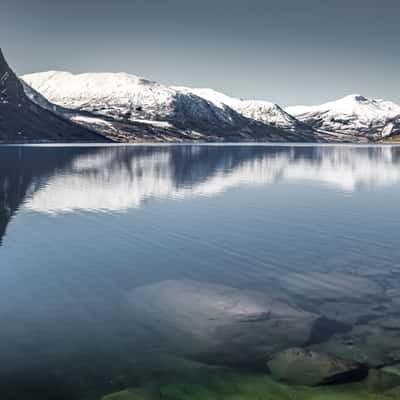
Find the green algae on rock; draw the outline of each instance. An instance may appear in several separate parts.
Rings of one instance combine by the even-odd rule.
[[[224,373],[217,373],[202,377],[198,382],[187,382],[153,383],[137,389],[130,389],[104,396],[101,400],[400,400],[400,385],[388,391],[376,393],[370,391],[366,382],[362,382],[350,384],[311,387],[296,385],[290,385],[274,380],[267,375]]]
[[[400,365],[395,365],[393,366],[389,366],[379,369],[371,369],[369,372],[367,382],[368,387],[371,392],[380,393],[392,389],[396,387],[400,387]]]
[[[146,399],[146,394],[139,391],[131,390],[123,390],[109,395],[103,396],[102,400],[141,400]]]
[[[312,385],[323,384],[331,381],[335,381],[335,377],[343,377],[347,373],[351,373],[359,369],[359,365],[354,363],[338,359],[323,353],[319,353],[311,350],[300,348],[291,348],[277,354],[268,362],[268,366],[272,374],[276,379],[285,381],[293,384],[304,385]]]

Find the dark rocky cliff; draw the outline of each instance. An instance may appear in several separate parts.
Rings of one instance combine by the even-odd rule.
[[[76,124],[60,116],[42,108],[33,102],[28,98],[20,81],[13,71],[11,70],[0,48],[0,142],[90,142],[107,141],[104,137],[90,130]]]

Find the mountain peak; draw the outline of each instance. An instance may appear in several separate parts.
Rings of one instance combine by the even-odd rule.
[[[17,98],[21,101],[25,101],[25,97],[22,85],[20,81],[11,69],[6,60],[0,48],[0,92],[1,90],[0,99],[1,101],[5,102],[13,98]]]
[[[2,49],[0,47],[0,78],[5,73],[10,71],[10,68],[4,56]]]
[[[293,115],[303,122],[311,126],[315,129],[327,132],[355,135],[375,136],[378,137],[382,135],[382,130],[388,122],[400,114],[400,106],[392,102],[379,99],[371,99],[359,94],[351,94],[340,99],[319,105],[313,106],[298,106],[286,108],[286,112]]]

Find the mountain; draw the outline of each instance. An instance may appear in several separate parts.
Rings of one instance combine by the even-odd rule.
[[[105,131],[110,135],[122,135],[125,140],[137,140],[141,130],[155,129],[159,131],[153,134],[161,140],[174,140],[257,141],[317,141],[322,137],[305,125],[289,115],[278,106],[265,102],[247,102],[234,99],[219,93],[201,89],[192,89],[166,86],[137,76],[124,73],[92,73],[75,75],[67,72],[50,71],[22,76],[22,79],[31,87],[57,106],[85,114],[68,116],[76,121]],[[224,97],[224,101],[217,100]]]
[[[286,142],[375,141],[400,136],[400,106],[388,101],[371,99],[358,95],[351,95],[335,101],[316,106],[297,106],[284,109],[276,104],[265,101],[244,100],[228,96],[212,89],[203,89],[164,85],[137,76],[124,73],[97,73],[75,74],[67,72],[50,71],[23,76],[21,81],[26,95],[33,103],[63,118],[100,133],[116,141],[131,142],[157,141],[162,142],[201,141],[234,141]]]
[[[246,100],[230,97],[224,94],[208,88],[202,89],[193,89],[185,87],[177,87],[175,88],[187,93],[192,93],[210,102],[221,109],[228,107],[245,117],[262,123],[271,125],[283,129],[291,131],[301,131],[301,130],[310,132],[310,128],[285,111],[277,104],[265,101],[250,100]]]
[[[74,123],[68,119],[60,115],[54,113],[48,109],[42,108],[39,104],[32,101],[25,92],[24,86],[11,69],[7,63],[0,48],[0,141],[12,142],[39,141],[86,141],[107,141],[104,137],[93,131]]]
[[[379,99],[369,99],[363,96],[355,94],[347,96],[339,100],[315,106],[297,106],[285,108],[285,111],[299,119],[301,121],[315,129],[327,132],[357,136],[365,136],[371,139],[377,139],[389,136],[395,134],[398,129],[398,121],[400,117],[400,106],[392,102]]]

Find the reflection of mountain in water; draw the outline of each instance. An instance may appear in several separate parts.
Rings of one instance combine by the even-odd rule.
[[[237,187],[245,184],[256,185],[265,185],[280,181],[295,183],[310,182],[329,185],[343,190],[352,191],[363,186],[370,186],[394,184],[400,181],[400,168],[396,167],[400,159],[400,149],[393,147],[371,147],[367,148],[341,147],[274,147],[252,146],[174,146],[170,147],[116,147],[102,148],[84,155],[79,155],[60,173],[54,174],[45,185],[35,192],[26,202],[26,207],[32,210],[42,212],[65,212],[75,210],[91,210],[118,211],[140,206],[147,198],[182,198],[194,196],[210,196],[232,187]]]
[[[0,149],[0,244],[5,232],[6,228],[10,220],[26,197],[28,197],[40,187],[40,183],[45,181],[51,176],[57,175],[57,171],[63,170],[71,159],[88,151],[87,149],[75,149],[73,153],[65,148],[57,148],[57,149],[46,147],[35,148],[29,147],[5,147]]]
[[[74,147],[10,147],[1,149],[0,168],[0,239],[2,238],[9,220],[22,203],[30,210],[41,212],[66,212],[76,210],[99,211],[117,211],[141,206],[144,201],[151,198],[181,198],[197,196],[210,196],[241,185],[265,185],[280,181],[326,184],[344,190],[353,191],[360,187],[395,184],[400,181],[400,147],[348,147],[344,146],[326,147],[303,146],[297,147],[245,146],[166,146],[121,147],[80,148]]]
[[[124,210],[141,205],[148,198],[168,197],[207,196],[222,192],[228,188],[248,184],[264,185],[279,181],[324,183],[346,190],[355,190],[362,186],[395,184],[400,181],[400,170],[397,166],[400,159],[400,149],[395,147],[275,147],[253,146],[180,146],[152,147],[121,147],[91,148],[11,147],[2,149],[0,184],[0,239],[4,234],[5,229],[12,215],[24,200],[26,208],[41,212],[64,212],[78,209],[85,210]]]

